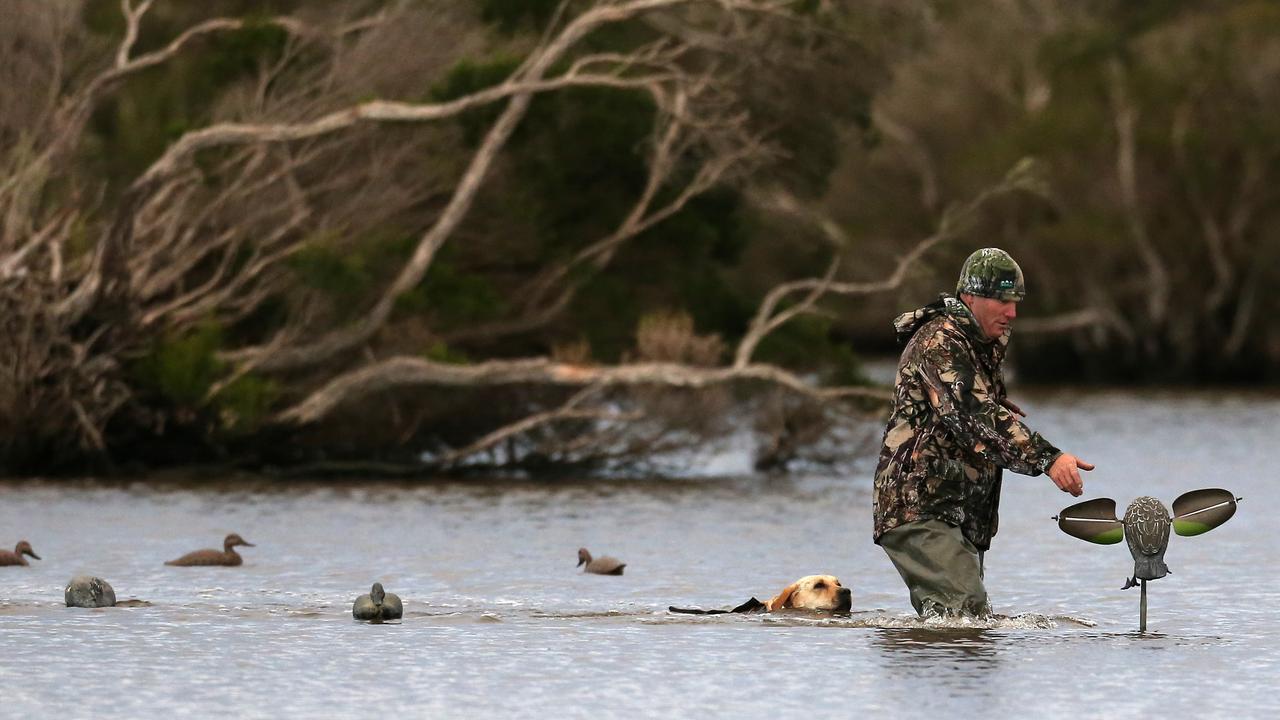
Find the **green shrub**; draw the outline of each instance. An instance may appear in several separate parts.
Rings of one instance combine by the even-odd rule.
[[[248,432],[257,428],[280,394],[276,382],[251,374],[243,375],[225,386],[209,401],[208,396],[215,383],[224,378],[229,368],[215,356],[221,348],[224,337],[222,328],[213,321],[207,321],[184,333],[165,335],[153,341],[149,352],[133,365],[131,374],[138,386],[146,392],[150,402],[189,418],[195,413],[209,412],[217,418],[217,426],[233,432]]]
[[[430,345],[423,353],[423,357],[431,361],[453,364],[466,364],[470,362],[470,358],[465,354],[450,347],[441,340]]]
[[[274,381],[251,374],[247,374],[230,383],[217,394],[214,399],[222,428],[235,433],[255,431],[267,415],[279,394],[279,387]]]
[[[159,396],[167,403],[180,408],[195,409],[204,405],[207,393],[224,371],[224,365],[214,356],[222,342],[222,329],[213,322],[206,322],[183,334],[167,334],[153,341],[149,352],[134,364],[132,375],[140,386]]]
[[[446,330],[472,323],[498,318],[507,311],[501,294],[489,279],[477,274],[465,273],[446,259],[438,257],[432,264],[422,282],[416,287],[397,298],[396,307],[400,313],[423,315],[430,314],[439,330]]]
[[[847,343],[836,341],[831,334],[831,322],[828,318],[815,316],[801,316],[793,319],[766,337],[759,345],[754,357],[755,361],[772,363],[801,371],[817,372],[821,374],[824,382],[843,385],[863,385],[869,383],[861,367],[861,362]]]

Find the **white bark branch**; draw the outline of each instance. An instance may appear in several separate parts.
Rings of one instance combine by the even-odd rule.
[[[1171,130],[1173,154],[1182,174],[1191,207],[1199,220],[1214,277],[1214,283],[1204,297],[1205,312],[1212,315],[1225,301],[1234,272],[1226,251],[1223,226],[1215,217],[1212,209],[1204,194],[1187,154],[1186,138],[1190,128],[1192,107],[1189,101],[1179,106],[1175,112]]]
[[[126,78],[140,71],[167,62],[195,39],[213,33],[242,29],[253,22],[240,19],[214,18],[189,28],[163,48],[131,59],[128,57],[137,32],[137,25],[152,0],[146,0],[135,9],[126,0],[122,0],[126,16],[126,36],[117,53],[115,64],[89,81],[81,90],[70,97],[57,112],[55,134],[46,147],[15,174],[15,187],[25,188],[25,194],[10,200],[9,214],[24,213],[52,167],[73,150],[83,134],[84,127],[102,96]],[[99,242],[89,269],[73,292],[57,304],[57,313],[65,324],[73,323],[92,307],[103,292],[124,293],[129,280],[120,272],[130,254],[134,218],[145,203],[147,190],[162,186],[161,177],[147,172],[134,183],[118,205],[116,221]],[[319,36],[339,36],[367,28],[382,20],[380,15],[345,25],[330,33],[322,33],[293,18],[279,17],[258,21],[277,26],[296,35]]]
[[[121,7],[126,23],[126,29],[124,37],[118,49],[115,62],[116,69],[124,68],[129,63],[129,55],[138,35],[141,18],[147,12],[154,0],[143,0],[136,9],[132,7],[130,0],[121,0]]]
[[[277,415],[274,421],[287,424],[307,424],[323,419],[344,402],[395,388],[426,385],[471,387],[524,383],[575,386],[660,385],[671,387],[702,388],[729,382],[751,380],[772,383],[811,398],[827,401],[848,397],[888,400],[889,391],[863,387],[817,388],[785,370],[769,365],[750,365],[739,368],[708,368],[668,363],[640,363],[616,366],[582,366],[538,358],[514,360],[493,360],[471,365],[446,364],[415,357],[401,356],[377,362],[335,378],[303,401]]]
[[[748,331],[744,336],[735,353],[733,367],[740,368],[748,365],[756,348],[762,340],[775,330],[795,317],[812,311],[816,303],[833,285],[832,281],[839,266],[838,254],[833,260],[824,276],[816,282],[810,280],[797,283],[784,283],[772,289],[762,303]],[[811,286],[807,295],[801,302],[780,313],[772,314],[778,305],[787,295],[800,290],[800,284]]]
[[[570,260],[540,275],[520,295],[528,298],[524,313],[518,318],[458,330],[446,335],[446,341],[453,342],[494,337],[533,330],[552,321],[568,307],[580,288],[578,284],[570,283],[563,286],[556,297],[548,301],[546,297],[557,284],[564,282],[574,268],[588,264],[597,271],[607,268],[624,244],[684,209],[691,200],[723,181],[727,175],[767,155],[763,139],[756,137],[744,137],[736,148],[704,162],[695,175],[671,201],[656,209],[649,208],[661,187],[671,177],[679,151],[675,147],[680,139],[682,124],[672,121],[656,147],[645,189],[624,219],[610,234],[581,250]],[[676,102],[677,115],[684,104]]]
[[[535,93],[583,82],[583,77],[564,76],[546,81],[543,76],[583,37],[603,25],[624,20],[648,11],[688,4],[695,0],[625,0],[593,7],[569,22],[562,31],[529,56],[523,65],[504,83],[492,89],[448,103],[431,106],[408,106],[392,103],[371,103],[334,114],[317,122],[299,126],[277,125],[253,129],[224,126],[187,134],[137,182],[145,184],[147,176],[169,172],[180,157],[187,156],[206,141],[234,142],[243,137],[256,141],[278,141],[324,133],[365,118],[363,113],[372,113],[372,119],[385,120],[423,119],[422,112],[433,118],[455,114],[483,100],[489,102],[509,96],[509,102],[483,140],[434,225],[421,238],[414,253],[371,310],[353,325],[331,332],[310,343],[268,354],[263,347],[246,348],[224,354],[224,359],[253,366],[262,371],[276,371],[318,364],[369,341],[386,323],[399,297],[420,283],[440,247],[450,237],[467,214],[496,157],[523,118]],[[594,84],[653,87],[654,78],[638,80],[605,75],[592,77]],[[775,4],[747,0],[714,0],[713,4],[725,7],[767,9]]]
[[[813,278],[785,283],[776,287],[766,295],[735,353],[734,368],[748,366],[760,341],[783,323],[774,317],[775,310],[791,293],[808,292],[812,295],[802,304],[807,311],[823,294],[864,295],[889,291],[901,285],[916,262],[932,248],[962,231],[982,207],[992,198],[1014,191],[1043,192],[1034,164],[1025,159],[1017,164],[1000,183],[984,191],[966,204],[950,208],[944,215],[935,234],[920,241],[901,257],[891,273],[883,280],[857,283],[847,282],[833,282],[828,278]],[[771,206],[820,225],[829,237],[844,238],[843,231],[826,227],[834,224],[825,215],[803,205],[785,194],[782,201],[774,201]],[[785,313],[784,321],[799,313]]]
[[[1150,320],[1157,326],[1162,325],[1167,315],[1170,295],[1170,281],[1168,272],[1148,234],[1138,196],[1138,190],[1135,130],[1137,111],[1129,99],[1124,68],[1117,60],[1109,65],[1110,91],[1114,114],[1114,124],[1117,135],[1116,171],[1121,193],[1121,198],[1131,236],[1146,267],[1149,282],[1147,309]]]

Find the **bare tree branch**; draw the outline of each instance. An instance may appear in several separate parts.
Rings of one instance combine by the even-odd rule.
[[[1200,221],[1202,232],[1215,280],[1213,285],[1204,298],[1204,305],[1207,313],[1213,314],[1224,303],[1233,274],[1233,269],[1226,252],[1224,232],[1221,224],[1217,221],[1192,168],[1187,154],[1186,139],[1190,128],[1192,108],[1191,102],[1187,101],[1180,105],[1175,112],[1171,130],[1173,155],[1182,173],[1182,179],[1193,210]]]
[[[163,48],[131,59],[129,53],[136,38],[139,21],[154,0],[145,0],[134,10],[128,0],[121,0],[126,16],[126,37],[119,48],[113,65],[87,83],[82,90],[67,99],[57,113],[54,123],[56,133],[52,141],[5,185],[33,188],[41,186],[38,179],[44,176],[74,149],[82,135],[86,123],[102,97],[116,87],[125,79],[143,70],[165,63],[179,53],[194,39],[214,33],[244,29],[250,22],[242,19],[220,18],[208,20],[188,29]],[[278,17],[263,21],[296,34],[317,37],[325,34],[292,18]],[[369,19],[338,28],[337,36],[369,27]],[[28,207],[33,198],[28,193],[9,202],[23,208]],[[149,185],[153,179],[144,175],[140,180]]]
[[[677,101],[673,116],[655,149],[646,186],[629,213],[611,233],[576,253],[572,258],[541,273],[518,295],[526,299],[524,312],[518,318],[461,329],[445,334],[446,341],[455,342],[494,338],[515,333],[527,332],[550,323],[568,307],[579,290],[579,285],[565,282],[575,268],[589,264],[596,272],[607,268],[623,245],[684,209],[691,200],[725,180],[728,175],[737,171],[747,172],[751,166],[767,157],[769,152],[763,138],[743,134],[735,147],[702,162],[696,173],[672,200],[654,210],[650,207],[659,191],[674,173],[677,159],[689,141],[680,135],[685,128],[678,120],[684,103]],[[724,130],[731,132],[741,127],[741,119],[734,119]],[[548,300],[547,295],[563,283],[556,297]]]
[[[782,300],[793,291],[797,291],[797,283],[784,283],[774,288],[768,293],[750,327],[739,344],[734,361],[733,366],[737,368],[745,367],[750,361],[756,347],[769,334],[793,318],[805,313],[812,312],[817,300],[832,288],[832,281],[839,266],[838,254],[831,262],[827,271],[819,281],[813,284],[805,298],[799,303],[774,316],[773,311]],[[810,281],[799,281],[806,284]]]
[[[937,173],[932,157],[922,141],[912,129],[890,117],[884,110],[877,107],[873,111],[872,117],[877,127],[881,128],[887,136],[897,141],[920,176],[921,184],[921,203],[925,210],[931,214],[938,212],[940,201]]]
[[[1169,274],[1154,245],[1148,236],[1138,197],[1137,162],[1134,135],[1137,113],[1128,96],[1126,75],[1123,65],[1113,60],[1109,66],[1109,86],[1117,135],[1116,166],[1122,201],[1132,238],[1146,267],[1149,283],[1147,310],[1151,321],[1157,325],[1163,324],[1168,311],[1170,291]]]
[[[707,368],[668,363],[639,363],[607,367],[572,365],[539,358],[515,360],[492,360],[472,365],[454,365],[413,357],[400,356],[374,363],[333,379],[301,402],[277,415],[274,421],[286,424],[305,424],[321,420],[344,402],[394,388],[425,385],[473,387],[523,383],[570,386],[655,385],[686,388],[702,388],[734,381],[749,380],[768,382],[815,399],[828,400],[851,397],[885,400],[890,396],[885,390],[861,387],[817,388],[788,371],[769,365],[750,365],[739,368]]]
[[[582,83],[584,77],[567,75],[548,81],[543,77],[581,38],[602,25],[634,17],[644,12],[685,4],[694,0],[627,0],[594,6],[569,22],[561,32],[528,56],[524,64],[501,86],[451,102],[430,106],[407,106],[389,103],[371,103],[344,111],[301,126],[269,126],[254,128],[224,126],[186,135],[137,182],[144,185],[147,177],[170,172],[178,159],[192,153],[205,142],[268,141],[279,141],[329,132],[362,119],[367,112],[376,120],[436,119],[458,113],[480,102],[510,97],[508,104],[484,138],[435,224],[422,236],[413,255],[370,311],[353,325],[333,331],[306,345],[267,354],[262,347],[242,349],[224,354],[226,360],[247,364],[263,371],[275,371],[317,364],[366,342],[385,325],[398,298],[421,282],[435,255],[465,217],[495,159],[526,112],[534,93]],[[715,5],[773,13],[780,5],[752,0],[716,0]],[[591,77],[593,84],[656,87],[656,79],[635,80],[608,75]],[[608,257],[623,238],[606,239],[599,252]]]
[[[141,19],[153,3],[153,0],[143,0],[136,8],[132,7],[130,0],[121,0],[121,7],[126,23],[125,35],[118,49],[115,62],[115,68],[120,69],[128,65],[130,51],[137,38]]]
[[[906,278],[909,271],[922,256],[940,243],[963,232],[982,207],[993,198],[1015,191],[1029,191],[1043,195],[1044,189],[1033,161],[1025,159],[1013,167],[1000,183],[984,191],[968,203],[950,208],[944,215],[935,233],[917,243],[900,259],[891,273],[882,280],[862,283],[832,282],[829,277],[788,282],[777,286],[766,295],[735,353],[734,368],[748,366],[760,340],[799,312],[785,311],[780,322],[774,314],[776,309],[791,293],[808,292],[812,294],[800,306],[807,310],[824,294],[864,295],[888,291],[898,287]],[[832,224],[829,218],[813,209],[807,209],[795,199],[784,196],[784,200],[772,202],[770,206],[801,217],[822,227],[829,237],[843,237],[843,231],[826,228]]]

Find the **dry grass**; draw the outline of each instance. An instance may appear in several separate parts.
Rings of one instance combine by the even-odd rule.
[[[711,367],[719,364],[726,351],[725,342],[717,335],[699,335],[695,332],[692,318],[685,312],[658,312],[641,317],[636,333],[636,349],[639,361],[658,362],[675,362],[698,366]]]
[[[550,353],[551,359],[557,362],[575,365],[593,365],[592,351],[589,341],[584,338],[572,341],[557,343],[552,346]]]

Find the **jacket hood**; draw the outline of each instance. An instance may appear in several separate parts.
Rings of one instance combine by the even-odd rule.
[[[936,301],[913,311],[901,314],[894,321],[898,345],[905,345],[923,325],[940,316],[948,316],[970,341],[980,359],[991,370],[998,368],[1004,357],[1010,335],[1008,331],[995,340],[987,340],[978,321],[964,302],[952,295],[943,292]]]

